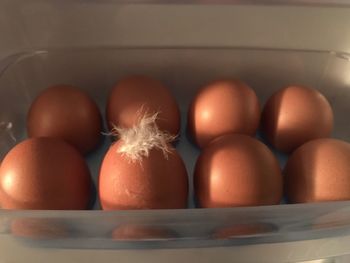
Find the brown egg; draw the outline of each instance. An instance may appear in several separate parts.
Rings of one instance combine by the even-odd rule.
[[[66,85],[57,85],[44,90],[34,101],[31,106],[27,116],[27,131],[29,137],[55,137],[63,139],[77,148],[83,153],[87,153],[94,149],[101,139],[102,123],[101,115],[97,106],[91,98],[84,92],[74,87]]]
[[[339,207],[334,209],[332,212],[328,212],[309,221],[309,224],[305,224],[305,222],[300,222],[300,228],[295,230],[298,231],[301,227],[303,231],[306,228],[310,229],[310,228],[318,230],[330,229],[334,230],[337,229],[341,231],[343,231],[344,227],[347,227],[349,223],[349,210],[347,206],[343,206],[342,208]]]
[[[245,206],[268,205],[278,204],[282,196],[282,177],[278,162],[270,150],[262,143],[246,135],[228,134],[220,137],[211,142],[203,151],[198,159],[195,167],[194,180],[194,186],[196,197],[200,207],[224,207]]]
[[[119,81],[110,94],[108,100],[106,112],[107,121],[110,129],[111,129],[113,125],[126,128],[130,128],[138,122],[140,117],[146,113],[151,115],[157,112],[159,113],[157,124],[160,129],[175,135],[179,133],[180,127],[180,112],[177,104],[174,98],[168,89],[159,81],[145,76],[130,76]]]
[[[66,142],[52,138],[32,138],[24,141],[15,146],[5,157],[0,169],[0,204],[3,209],[41,209],[45,210],[76,209],[86,209],[88,204],[90,192],[90,176],[88,168],[83,158],[78,151]]]
[[[288,201],[294,203],[314,202],[344,200],[350,200],[350,144],[339,140],[329,139],[319,139],[308,142],[297,149],[290,157],[284,170],[285,178],[285,184]]]
[[[317,90],[301,86],[289,86],[273,94],[265,105],[262,116],[262,128],[265,136],[274,147],[279,150],[287,153],[292,151],[307,141],[319,138],[329,137],[332,131],[333,125],[333,114],[331,106],[325,97],[320,93]]]
[[[192,101],[188,115],[188,129],[196,144],[201,147],[206,146],[209,142],[215,138],[228,133],[234,133],[250,135],[254,135],[259,124],[260,116],[260,108],[258,99],[254,91],[246,84],[238,80],[222,80],[211,83],[200,90]]]
[[[166,158],[163,151],[156,149],[150,149],[148,157],[142,157],[141,161],[137,160],[133,161],[123,154],[118,152],[124,141],[120,140],[113,144],[110,148],[105,156],[101,167],[99,181],[99,192],[102,208],[106,210],[131,209],[156,209],[187,208],[188,183],[187,174],[185,166],[181,158],[174,148],[169,147],[169,152]]]
[[[264,234],[274,232],[276,231],[276,227],[271,224],[263,223],[246,223],[244,224],[236,224],[231,226],[219,228],[214,234],[213,237],[216,239],[228,239],[238,237],[247,237],[255,235]]]
[[[170,239],[176,237],[176,234],[168,229],[164,228],[165,227],[148,226],[129,224],[125,225],[123,225],[115,229],[112,233],[112,238],[116,240],[156,240]]]
[[[48,218],[19,218],[12,221],[11,226],[11,232],[14,236],[18,237],[34,239],[54,239],[67,237],[69,234],[67,227],[63,223],[56,219]]]

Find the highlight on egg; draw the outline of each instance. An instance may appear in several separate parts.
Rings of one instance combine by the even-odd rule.
[[[164,209],[187,208],[188,184],[187,172],[183,161],[180,156],[171,144],[175,137],[169,133],[163,131],[158,128],[157,124],[158,114],[151,115],[146,114],[138,120],[138,124],[131,128],[114,127],[113,132],[120,138],[109,149],[104,158],[101,166],[99,178],[99,193],[101,205],[104,210],[133,209]]]
[[[246,135],[228,134],[220,137],[211,142],[201,153],[196,163],[194,175],[194,187],[196,199],[199,206],[207,208],[245,206],[272,205],[280,203],[282,196],[282,176],[278,161],[270,150],[264,144],[253,138]]]
[[[18,144],[9,151],[3,160],[0,170],[0,207],[4,209],[24,209],[47,210],[78,210],[87,209],[90,198],[90,190],[91,184],[90,173],[86,163],[80,153],[73,147],[69,144],[61,140],[54,138],[41,138],[30,138]]]
[[[283,152],[289,153],[308,141],[320,138],[325,138],[330,136],[333,128],[333,111],[329,103],[325,96],[315,89],[310,88],[298,85],[292,85],[284,88],[273,94],[268,100],[263,110],[262,117],[262,129],[265,136],[269,142],[277,149]]]
[[[213,234],[213,238],[218,239],[224,239],[239,238],[250,237],[275,232],[277,231],[277,227],[275,225],[267,223],[255,222],[257,223],[247,223],[233,224],[229,226],[221,227],[215,230]]]
[[[37,96],[31,105],[27,115],[27,132],[29,137],[52,137],[62,139],[69,143],[78,149],[81,153],[85,154],[90,152],[97,147],[101,139],[102,125],[102,118],[98,108],[94,101],[90,98],[88,94],[73,86],[69,85],[55,85],[44,90]]]
[[[221,80],[215,81],[205,86],[198,91],[191,104],[188,114],[188,130],[194,141],[199,147],[203,148],[212,140],[222,135],[229,133],[233,133],[251,135],[255,135],[260,119],[260,105],[257,97],[253,89],[243,82],[235,78],[230,80]]]
[[[145,114],[159,114],[156,123],[160,130],[165,131],[173,135],[178,135],[180,128],[180,111],[176,101],[168,88],[159,81],[151,77],[139,75],[124,77],[114,86],[109,95],[108,98],[106,110],[106,118],[109,129],[113,129],[113,125],[124,128],[131,128],[138,123],[139,119]]]
[[[293,152],[288,161],[284,169],[285,181],[285,191],[289,202],[294,203],[303,203],[314,202],[331,201],[350,200],[350,144],[341,140],[327,138],[323,139],[317,139],[306,143]]]

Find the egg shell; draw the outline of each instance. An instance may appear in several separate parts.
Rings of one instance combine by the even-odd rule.
[[[301,227],[310,229],[321,230],[328,230],[333,229],[331,230],[337,229],[341,232],[343,232],[344,228],[348,226],[349,220],[349,211],[348,209],[345,205],[343,208],[339,208],[332,212],[329,212],[322,215],[318,217],[314,218],[314,220],[309,220],[311,221],[309,225],[304,222],[303,223],[305,224],[301,224]]]
[[[58,85],[46,89],[38,95],[31,105],[27,117],[27,132],[29,137],[53,137],[62,139],[76,147],[83,154],[90,152],[97,146],[101,139],[102,125],[102,119],[98,108],[94,101],[84,92],[72,86],[66,85]]]
[[[292,85],[278,91],[269,98],[263,110],[262,119],[262,129],[265,136],[270,143],[278,150],[288,153],[310,140],[320,138],[329,137],[333,128],[333,112],[331,107],[325,96],[316,90],[304,86]]]
[[[31,138],[20,143],[10,150],[10,152],[6,155],[0,168],[0,207],[6,209],[26,209],[59,210],[86,209],[90,196],[90,174],[87,166],[81,154],[73,147],[67,143],[61,140],[52,138]]]
[[[160,129],[175,135],[179,133],[180,127],[180,111],[176,101],[167,87],[166,87],[158,80],[145,76],[130,76],[120,80],[111,91],[108,98],[106,113],[107,123],[110,129],[114,127],[112,125],[124,128],[130,128],[137,124],[140,119],[146,112],[149,116],[159,112],[159,115],[156,123]]]
[[[276,231],[276,227],[274,225],[265,223],[247,223],[243,224],[237,224],[230,226],[218,228],[213,235],[213,238],[218,239],[227,239],[241,237],[247,237],[259,235]]]
[[[63,223],[56,219],[46,218],[18,218],[13,220],[11,224],[11,232],[14,236],[23,238],[40,240],[51,239],[64,238],[69,236],[69,232],[67,228]]]
[[[134,241],[149,240],[159,240],[170,239],[176,237],[176,234],[172,231],[164,227],[149,226],[130,224],[126,224],[118,227],[112,232],[112,238],[115,240],[130,240]]]
[[[246,206],[269,205],[278,204],[282,196],[282,177],[278,162],[270,150],[263,144],[255,139],[245,135],[229,134],[220,137],[211,142],[202,152],[197,161],[194,174],[194,186],[196,197],[200,207],[223,207]]]
[[[133,209],[157,209],[186,208],[188,195],[188,180],[185,166],[177,151],[169,146],[170,150],[166,157],[162,151],[154,148],[150,150],[148,157],[143,157],[141,161],[132,161],[125,155],[118,152],[119,147],[124,143],[120,140],[113,144],[110,148],[105,156],[101,167],[99,179],[99,192],[101,205],[104,210]]]
[[[229,133],[234,133],[250,135],[254,135],[258,127],[260,119],[260,107],[258,99],[253,89],[243,82],[239,80],[220,80],[210,83],[199,90],[192,102],[188,114],[188,130],[197,145],[202,148],[208,144],[212,140],[222,135]]]
[[[285,178],[285,188],[288,201],[292,203],[298,203],[330,201],[350,200],[350,144],[346,142],[335,139],[326,138],[314,140],[306,143],[293,152],[288,161],[284,170]]]

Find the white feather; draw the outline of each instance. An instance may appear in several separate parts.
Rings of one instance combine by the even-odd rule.
[[[111,132],[112,135],[118,136],[121,142],[121,145],[118,149],[118,153],[122,154],[126,156],[133,162],[137,161],[141,161],[143,157],[148,157],[151,150],[155,148],[161,150],[166,158],[168,158],[168,154],[171,149],[170,143],[176,139],[176,136],[172,135],[167,132],[161,131],[156,124],[156,122],[159,113],[152,114],[154,115],[143,114],[136,125],[131,128],[126,128],[114,126]]]

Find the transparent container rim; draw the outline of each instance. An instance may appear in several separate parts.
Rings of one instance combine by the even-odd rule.
[[[35,217],[70,217],[74,216],[83,217],[90,217],[93,215],[100,216],[104,216],[108,215],[112,217],[117,216],[135,216],[145,214],[150,214],[162,216],[170,216],[173,214],[184,216],[190,214],[198,216],[205,214],[217,215],[219,213],[229,214],[233,212],[242,214],[251,213],[262,211],[277,211],[281,212],[291,210],[311,209],[322,208],[325,210],[329,209],[334,210],[350,207],[350,200],[345,201],[337,201],[321,202],[309,203],[287,204],[274,205],[256,206],[238,207],[216,208],[196,208],[174,209],[160,209],[128,210],[16,210],[0,209],[0,216],[13,217],[24,217],[28,216],[31,217],[35,214]]]
[[[275,48],[264,47],[246,46],[129,46],[131,45],[123,46],[112,46],[105,45],[101,46],[91,46],[93,47],[85,46],[63,47],[41,48],[29,49],[19,52],[15,52],[4,57],[5,58],[0,58],[0,79],[6,71],[11,67],[22,61],[22,60],[33,56],[47,54],[53,52],[57,52],[90,51],[104,49],[104,50],[123,49],[136,49],[162,49],[166,50],[173,49],[205,49],[209,50],[214,49],[221,49],[244,50],[269,51],[290,52],[298,52],[319,53],[328,54],[347,61],[350,61],[350,52],[331,50],[309,49]],[[106,1],[128,2],[129,0],[101,0]],[[131,0],[132,1],[147,1],[145,0]],[[349,4],[350,7],[350,0],[346,0]],[[57,1],[55,0],[49,0],[52,1]],[[72,0],[75,1],[80,1],[78,0]]]

